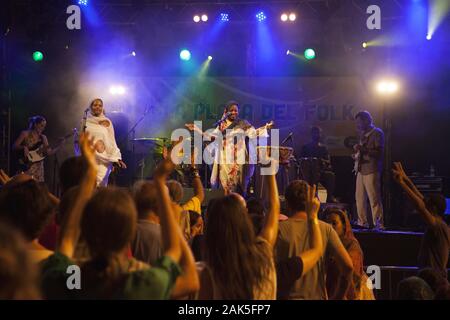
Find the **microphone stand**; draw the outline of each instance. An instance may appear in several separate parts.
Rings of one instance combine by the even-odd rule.
[[[87,114],[89,110],[89,108],[85,110],[84,113],[82,127],[82,132],[85,132],[87,127],[86,125],[87,119]]]
[[[74,146],[74,154],[77,156],[81,155],[81,152],[79,144],[79,135],[75,127],[74,130],[73,142]],[[82,129],[81,127],[82,133],[86,132],[86,128],[87,128],[86,124],[87,120],[87,113],[89,112],[89,108],[87,108],[86,110],[85,108],[84,114],[82,120]]]
[[[224,122],[224,120],[225,122],[227,118],[229,113],[226,113],[222,118],[213,124],[213,126],[214,128],[218,126]]]
[[[136,128],[144,119],[149,112],[152,107],[151,105],[150,107],[146,108],[146,109],[142,115],[134,124],[131,128],[126,135],[119,143],[121,145],[128,140],[128,139],[131,133],[133,141],[131,147],[132,156],[132,160],[133,166],[135,166],[136,162],[135,153],[135,143],[134,139],[135,139]],[[141,179],[143,179],[145,163],[145,157],[142,161],[141,175]],[[135,172],[135,167],[132,171]]]
[[[142,114],[141,118],[139,118],[131,128],[127,134],[120,142],[120,144],[121,144],[127,140],[130,134],[133,134],[133,140],[135,137],[135,130],[137,126],[141,123],[149,112],[152,107],[151,105],[150,107],[146,109],[144,113]]]

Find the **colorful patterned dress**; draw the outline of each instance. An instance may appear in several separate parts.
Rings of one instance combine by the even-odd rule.
[[[25,174],[27,174],[31,176],[36,180],[40,182],[44,182],[44,160],[41,160],[41,161],[29,164],[28,169],[24,170]],[[22,146],[26,146],[29,150],[32,150],[39,146],[43,144],[43,138],[41,134],[39,137],[36,137],[30,133],[29,131],[27,136],[22,143]]]

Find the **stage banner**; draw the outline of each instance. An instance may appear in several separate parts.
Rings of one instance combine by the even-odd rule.
[[[324,137],[323,141],[328,147],[332,156],[346,156],[352,154],[349,145],[355,142],[357,134],[354,120],[354,116],[358,111],[367,110],[371,113],[377,126],[381,126],[381,106],[376,104],[370,89],[359,77],[241,77],[223,78],[201,77],[183,78],[153,77],[136,79],[135,93],[140,107],[135,109],[137,118],[144,112],[144,108],[150,108],[149,114],[136,131],[136,136],[162,136],[169,137],[172,130],[183,127],[185,123],[191,123],[195,120],[203,120],[203,130],[210,128],[214,122],[221,117],[226,103],[232,99],[240,103],[240,117],[250,121],[256,128],[272,120],[275,122],[275,128],[280,129],[280,141],[292,131],[294,138],[285,145],[294,147],[299,154],[301,146],[309,141],[309,134],[311,127],[316,125],[322,128]]]

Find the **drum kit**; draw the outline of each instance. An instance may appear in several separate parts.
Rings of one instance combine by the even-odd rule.
[[[278,146],[262,146],[257,147],[259,159],[263,160],[275,156],[278,151],[279,169],[276,178],[280,194],[284,194],[285,190],[291,181],[296,180],[304,180],[311,184],[317,184],[320,179],[320,173],[325,165],[322,159],[311,157],[304,157],[296,158],[294,154],[294,150],[292,147]],[[255,191],[259,197],[263,197],[264,192],[264,182],[260,174],[260,170],[258,170],[255,179]]]

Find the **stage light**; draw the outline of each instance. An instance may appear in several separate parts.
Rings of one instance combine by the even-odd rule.
[[[295,21],[296,19],[296,14],[295,13],[291,13],[289,16],[289,20],[291,21]]]
[[[287,50],[286,53],[286,55],[289,55],[291,53],[290,50]]]
[[[33,55],[33,60],[37,62],[42,61],[43,59],[43,53],[39,51],[34,51],[32,57]]]
[[[181,60],[187,61],[191,59],[191,54],[189,50],[185,49],[184,49],[182,50],[181,50],[179,55]]]
[[[221,13],[220,16],[220,20],[224,22],[228,22],[229,20],[229,14],[227,13]]]
[[[201,19],[203,22],[207,22],[208,20],[208,16],[205,14],[204,13],[201,17]]]
[[[110,94],[115,95],[124,95],[126,91],[125,87],[121,85],[112,85],[114,86],[110,86],[109,90]]]
[[[134,56],[136,56],[136,52],[134,51],[132,51],[131,55]]]
[[[263,11],[262,11],[256,14],[257,21],[258,20],[260,22],[264,21],[267,18]]]
[[[193,17],[193,21],[197,23],[200,22],[200,16],[196,15]]]
[[[362,45],[363,48],[367,48],[367,43],[365,42],[363,42]]]
[[[390,80],[382,80],[377,83],[377,91],[381,94],[385,95],[389,95],[394,93],[398,91],[399,87],[398,83],[396,81]]]
[[[282,20],[280,21],[286,22],[288,19],[288,15],[285,13],[283,13],[280,18]]]
[[[80,5],[87,6],[88,4],[88,0],[79,0],[78,3]]]
[[[316,56],[316,54],[314,50],[310,48],[309,48],[304,51],[304,55],[305,59],[310,60],[314,59]]]
[[[448,16],[450,12],[450,1],[446,0],[435,0],[431,1],[428,1],[428,6],[427,10],[428,14],[427,39],[427,40],[431,40],[437,30],[444,22]],[[426,4],[423,5],[426,7]]]
[[[212,56],[209,55],[207,58],[208,60],[212,60],[213,59]]]

